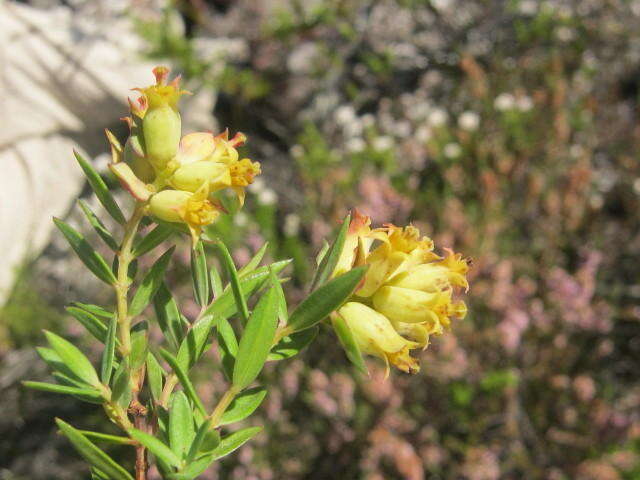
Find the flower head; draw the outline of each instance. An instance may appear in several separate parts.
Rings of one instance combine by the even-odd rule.
[[[417,361],[408,356],[408,350],[427,347],[431,335],[440,335],[449,327],[452,318],[463,318],[466,314],[466,304],[456,298],[459,292],[468,290],[467,274],[470,261],[446,248],[444,259],[433,252],[434,244],[430,238],[421,236],[418,229],[410,225],[403,228],[391,225],[372,230],[370,218],[355,212],[345,241],[345,245],[334,272],[334,277],[358,265],[369,265],[368,271],[349,302],[338,311],[349,326],[362,351],[381,357],[401,370],[413,373],[418,370]],[[397,337],[403,339],[405,343],[401,343]]]
[[[113,161],[109,166],[125,188],[140,202],[148,202],[148,213],[163,221],[186,224],[195,244],[201,233],[203,227],[215,221],[224,210],[213,194],[227,188],[232,189],[243,203],[246,188],[260,172],[260,164],[245,158],[240,160],[237,148],[246,142],[246,136],[239,132],[231,139],[227,130],[217,136],[209,132],[196,132],[181,136],[181,121],[178,105],[179,98],[187,92],[179,88],[180,77],[168,83],[169,70],[164,67],[158,67],[153,70],[156,80],[154,85],[144,88],[136,88],[142,95],[135,101],[130,100],[131,116],[124,118],[130,128],[130,134],[124,148],[108,130],[107,135],[111,144]]]
[[[170,70],[166,67],[162,66],[158,66],[153,69],[153,73],[156,79],[155,85],[142,88],[135,88],[134,90],[139,91],[142,95],[143,100],[139,100],[141,106],[136,108],[137,112],[136,114],[142,118],[146,112],[146,109],[151,109],[168,106],[177,112],[178,102],[182,95],[191,93],[186,90],[180,89],[181,76],[176,76],[168,85],[167,82]]]
[[[244,202],[245,194],[244,189],[253,182],[255,176],[261,173],[260,164],[247,158],[240,159],[236,147],[246,142],[246,136],[240,132],[232,139],[228,139],[228,130],[221,134],[216,136],[207,132],[198,132],[187,135],[182,138],[176,158],[178,166],[167,182],[175,188],[192,192],[196,190],[204,183],[208,183],[210,194],[230,186],[237,195],[242,205]]]

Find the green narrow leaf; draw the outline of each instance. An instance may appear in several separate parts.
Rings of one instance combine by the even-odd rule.
[[[223,291],[223,287],[222,280],[218,271],[214,265],[210,271],[210,281],[211,287],[213,294],[214,299],[218,298],[222,295]]]
[[[58,371],[52,372],[52,376],[61,384],[66,386],[78,388],[83,389],[88,389],[93,390],[93,387],[80,380],[79,381],[75,375],[68,375],[64,373]]]
[[[100,381],[94,367],[84,354],[76,347],[68,341],[49,331],[44,332],[51,347],[57,354],[65,365],[78,377],[90,385],[95,386],[100,386]]]
[[[116,402],[124,408],[128,408],[132,396],[131,387],[131,383],[129,377],[129,368],[127,368],[128,362],[123,360],[113,376],[111,387],[112,393],[111,400]]]
[[[66,367],[54,351],[46,348],[38,347],[38,353],[54,371],[52,375],[61,385],[51,384],[42,384],[41,390],[45,389],[54,393],[69,394],[82,401],[97,404],[101,404],[104,400],[100,392],[81,380]],[[57,389],[52,391],[52,388],[61,387],[69,387],[74,390],[64,390]],[[52,387],[48,387],[44,385],[53,385]],[[37,384],[42,382],[35,382]]]
[[[159,224],[146,235],[133,244],[132,254],[136,257],[138,257],[147,253],[155,248],[163,242],[169,239],[173,234],[176,231],[167,225]]]
[[[85,388],[89,386],[86,382],[81,379],[69,369],[55,351],[52,349],[44,347],[36,347],[37,352],[39,355],[55,373],[61,373],[68,384],[72,386],[77,386],[81,388]]]
[[[220,444],[212,451],[209,453],[216,459],[221,458],[233,452],[261,431],[262,431],[262,427],[250,427],[235,432],[221,440]]]
[[[110,477],[109,477],[97,469],[93,468],[91,470],[91,480],[111,480]]]
[[[91,209],[85,201],[79,200],[78,202],[82,210],[90,224],[106,245],[114,251],[117,251],[119,247],[117,243],[111,234],[97,216]]]
[[[115,353],[117,323],[117,317],[114,315],[110,323],[107,333],[104,351],[103,352],[101,364],[101,375],[100,377],[103,384],[109,385],[113,368],[114,357]]]
[[[112,435],[99,432],[90,431],[84,430],[79,430],[79,432],[89,439],[99,440],[114,444],[123,445],[130,445],[134,443],[130,438],[126,437]]]
[[[156,358],[151,352],[147,352],[147,378],[150,391],[154,401],[158,402],[162,394],[163,386],[163,370]]]
[[[132,370],[136,370],[144,364],[146,360],[148,351],[148,324],[145,320],[136,324],[131,330],[131,350],[129,360]]]
[[[331,280],[314,291],[299,305],[289,318],[288,328],[292,331],[299,331],[313,326],[324,319],[332,312],[341,306],[351,295],[359,283],[366,271],[366,267],[359,267]]]
[[[102,396],[100,392],[94,389],[86,388],[80,388],[42,382],[30,381],[24,381],[22,385],[27,388],[54,393],[73,395],[75,395],[88,398],[94,401],[103,401]]]
[[[60,430],[69,440],[81,456],[93,466],[114,480],[133,480],[133,477],[110,457],[97,447],[78,430],[60,419],[56,418],[56,422]]]
[[[334,330],[350,361],[356,366],[358,370],[365,374],[368,374],[368,370],[363,359],[359,346],[354,338],[350,328],[344,319],[338,315],[334,315],[331,319]]]
[[[200,358],[206,349],[209,336],[211,331],[217,323],[217,319],[211,315],[206,315],[192,325],[180,346],[176,358],[178,362],[185,371],[188,371]]]
[[[330,246],[326,240],[323,240],[321,249],[320,250],[316,257],[316,266],[319,267],[326,254],[330,247]]]
[[[246,323],[249,317],[249,312],[235,265],[231,256],[226,246],[220,241],[215,243],[221,257],[221,261],[224,266],[232,290],[236,305],[237,310],[240,314],[244,322]]]
[[[246,418],[250,415],[257,409],[264,399],[267,393],[266,389],[263,387],[255,387],[246,390],[237,395],[229,406],[225,411],[220,421],[220,425],[226,425],[240,421]]]
[[[242,277],[254,271],[258,267],[264,256],[268,247],[268,242],[265,242],[263,245],[250,260],[245,266],[241,268],[238,272],[239,277]]]
[[[218,347],[224,372],[228,380],[232,380],[234,366],[238,348],[238,344],[236,336],[230,323],[225,318],[221,318],[218,324],[217,329]]]
[[[315,338],[319,330],[318,326],[296,332],[289,336],[282,338],[277,345],[273,347],[268,357],[268,361],[277,361],[293,357],[310,344]]]
[[[128,432],[131,437],[139,442],[147,448],[152,453],[157,457],[173,467],[179,468],[181,463],[180,459],[170,448],[157,438],[151,435],[136,429],[132,429]]]
[[[142,282],[136,291],[130,306],[130,315],[134,317],[140,314],[150,302],[160,287],[163,283],[164,275],[173,254],[175,250],[175,246],[173,246],[160,256],[147,273]]]
[[[270,276],[270,281],[271,287],[275,289],[277,295],[278,311],[278,318],[282,324],[288,324],[288,311],[287,304],[282,285],[271,268],[269,272]]]
[[[271,268],[277,274],[283,270],[292,260],[284,260],[273,264],[256,269],[255,272],[244,277],[240,281],[241,288],[243,297],[245,301],[261,288],[263,287],[269,277],[269,269]],[[212,314],[218,317],[224,318],[228,318],[237,313],[237,303],[235,302],[233,293],[229,287],[205,310],[205,314]]]
[[[210,294],[208,272],[206,256],[202,242],[200,240],[195,249],[192,249],[191,254],[191,270],[195,301],[201,306],[208,305]]]
[[[100,202],[111,216],[120,224],[125,224],[125,219],[119,207],[113,198],[106,184],[102,178],[92,166],[89,162],[87,162],[77,151],[73,151],[77,161],[84,172],[90,185]]]
[[[256,379],[263,366],[273,343],[277,325],[278,307],[278,294],[274,287],[270,287],[260,299],[249,319],[240,341],[233,372],[233,384],[239,389],[243,389]]]
[[[180,458],[184,458],[195,437],[195,432],[193,416],[188,398],[181,390],[172,394],[169,413],[169,443],[172,451]]]
[[[177,350],[184,336],[184,323],[182,320],[178,306],[172,296],[166,284],[162,283],[158,289],[153,299],[153,303],[154,309],[158,323],[165,337],[169,342],[172,349]]]
[[[208,430],[205,435],[202,444],[200,448],[200,452],[208,452],[216,448],[220,444],[221,438],[219,430],[215,429],[213,430]],[[206,423],[209,423],[209,419],[207,419]]]
[[[333,272],[336,266],[343,249],[346,237],[351,220],[351,216],[349,213],[345,218],[335,240],[329,249],[323,257],[312,281],[312,290],[315,290],[319,286],[324,284]]]
[[[169,352],[161,348],[160,353],[164,360],[170,365],[183,387],[185,392],[202,415],[206,416],[206,411],[202,402],[198,396],[192,383],[185,371],[180,365],[175,357]]]
[[[205,438],[207,434],[211,428],[211,419],[207,418],[200,426],[197,431],[189,448],[186,458],[186,462],[189,463],[196,457],[201,448],[204,443]]]
[[[99,319],[92,313],[77,307],[66,307],[66,311],[76,319],[81,324],[85,327],[88,332],[98,340],[104,344],[106,340],[108,327],[103,321]],[[113,316],[109,311],[109,319]]]
[[[92,314],[97,317],[101,318],[105,320],[109,320],[112,318],[113,312],[107,310],[97,305],[81,303],[82,302],[72,302],[72,307],[83,310]],[[106,334],[106,328],[105,331]]]
[[[72,248],[89,270],[106,283],[113,284],[116,282],[116,278],[106,262],[93,248],[80,233],[64,222],[60,219],[54,218],[53,220],[55,224],[65,237]]]

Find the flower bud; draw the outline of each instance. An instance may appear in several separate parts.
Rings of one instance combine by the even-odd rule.
[[[434,310],[441,302],[442,293],[427,293],[415,290],[389,286],[383,286],[372,297],[375,309],[393,321],[397,322],[414,323],[424,323],[434,318]]]
[[[178,110],[178,102],[181,96],[188,92],[179,89],[180,78],[178,77],[169,84],[166,83],[169,71],[166,67],[156,67],[153,72],[156,78],[156,85],[140,89],[135,89],[142,93],[142,99],[137,103],[131,102],[133,115],[142,118],[142,131],[144,140],[146,157],[157,173],[164,170],[167,165],[177,154],[181,135],[181,119]]]
[[[148,109],[142,122],[147,157],[149,161],[157,171],[163,170],[167,164],[177,153],[181,134],[181,121],[180,114],[168,105],[164,105],[154,108]]]
[[[221,207],[216,205],[207,198],[209,193],[207,184],[205,184],[194,193],[177,190],[164,190],[152,196],[149,205],[149,213],[164,221],[178,223],[182,223],[186,224],[190,231],[194,248],[197,243],[203,226],[209,225],[217,219],[221,212]]]
[[[389,363],[408,373],[417,373],[419,369],[418,361],[409,355],[409,350],[419,347],[417,343],[407,340],[398,334],[389,320],[383,315],[361,303],[355,302],[348,302],[339,309],[337,313],[343,318],[349,327],[360,349],[364,353],[374,355],[383,359],[387,365],[387,374]]]
[[[181,166],[210,159],[216,148],[216,143],[213,135],[208,132],[195,132],[186,135],[181,139],[178,152],[176,158],[177,162]]]
[[[153,195],[150,201],[150,213],[161,220],[168,222],[179,223],[183,221],[183,219],[180,212],[184,207],[191,197],[193,193],[176,190],[164,190],[154,195]]]
[[[205,183],[209,183],[209,191],[212,192],[231,186],[231,177],[228,165],[210,161],[201,161],[192,163],[179,167],[174,173],[170,181],[176,189],[194,192]]]

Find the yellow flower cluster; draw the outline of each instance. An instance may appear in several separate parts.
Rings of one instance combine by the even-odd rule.
[[[260,174],[260,164],[246,158],[240,159],[236,148],[247,140],[240,132],[230,139],[227,131],[216,136],[209,132],[196,132],[181,137],[181,118],[178,108],[179,98],[188,92],[181,90],[179,76],[167,84],[169,70],[164,67],[156,67],[153,72],[156,78],[155,85],[137,89],[142,94],[137,101],[130,101],[131,116],[125,118],[130,128],[130,136],[124,148],[120,148],[113,136],[108,132],[114,154],[112,170],[124,185],[138,200],[148,202],[148,213],[163,221],[181,223],[188,226],[195,246],[203,227],[212,223],[224,210],[213,194],[227,188],[233,189],[241,206],[245,197],[245,188],[252,183],[255,176]],[[125,160],[118,165],[118,153]]]
[[[357,266],[368,265],[367,273],[351,299],[337,311],[350,328],[362,352],[380,357],[386,362],[388,373],[389,363],[408,373],[419,372],[419,362],[409,354],[410,350],[428,347],[430,335],[440,335],[450,326],[451,318],[463,318],[467,311],[465,303],[455,298],[458,292],[469,290],[466,276],[469,266],[469,261],[447,249],[444,258],[434,254],[434,242],[427,237],[421,237],[417,228],[409,226],[403,228],[387,224],[383,228],[371,229],[371,219],[355,212],[348,231],[344,247],[333,274],[337,276]]]

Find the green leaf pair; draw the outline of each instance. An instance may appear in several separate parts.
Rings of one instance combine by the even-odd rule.
[[[66,340],[50,332],[44,331],[51,348],[38,348],[38,352],[43,359],[54,371],[54,377],[62,384],[53,384],[41,382],[23,382],[26,387],[49,392],[72,395],[84,401],[92,403],[101,403],[107,391],[102,384],[94,367],[84,354],[76,347]]]

